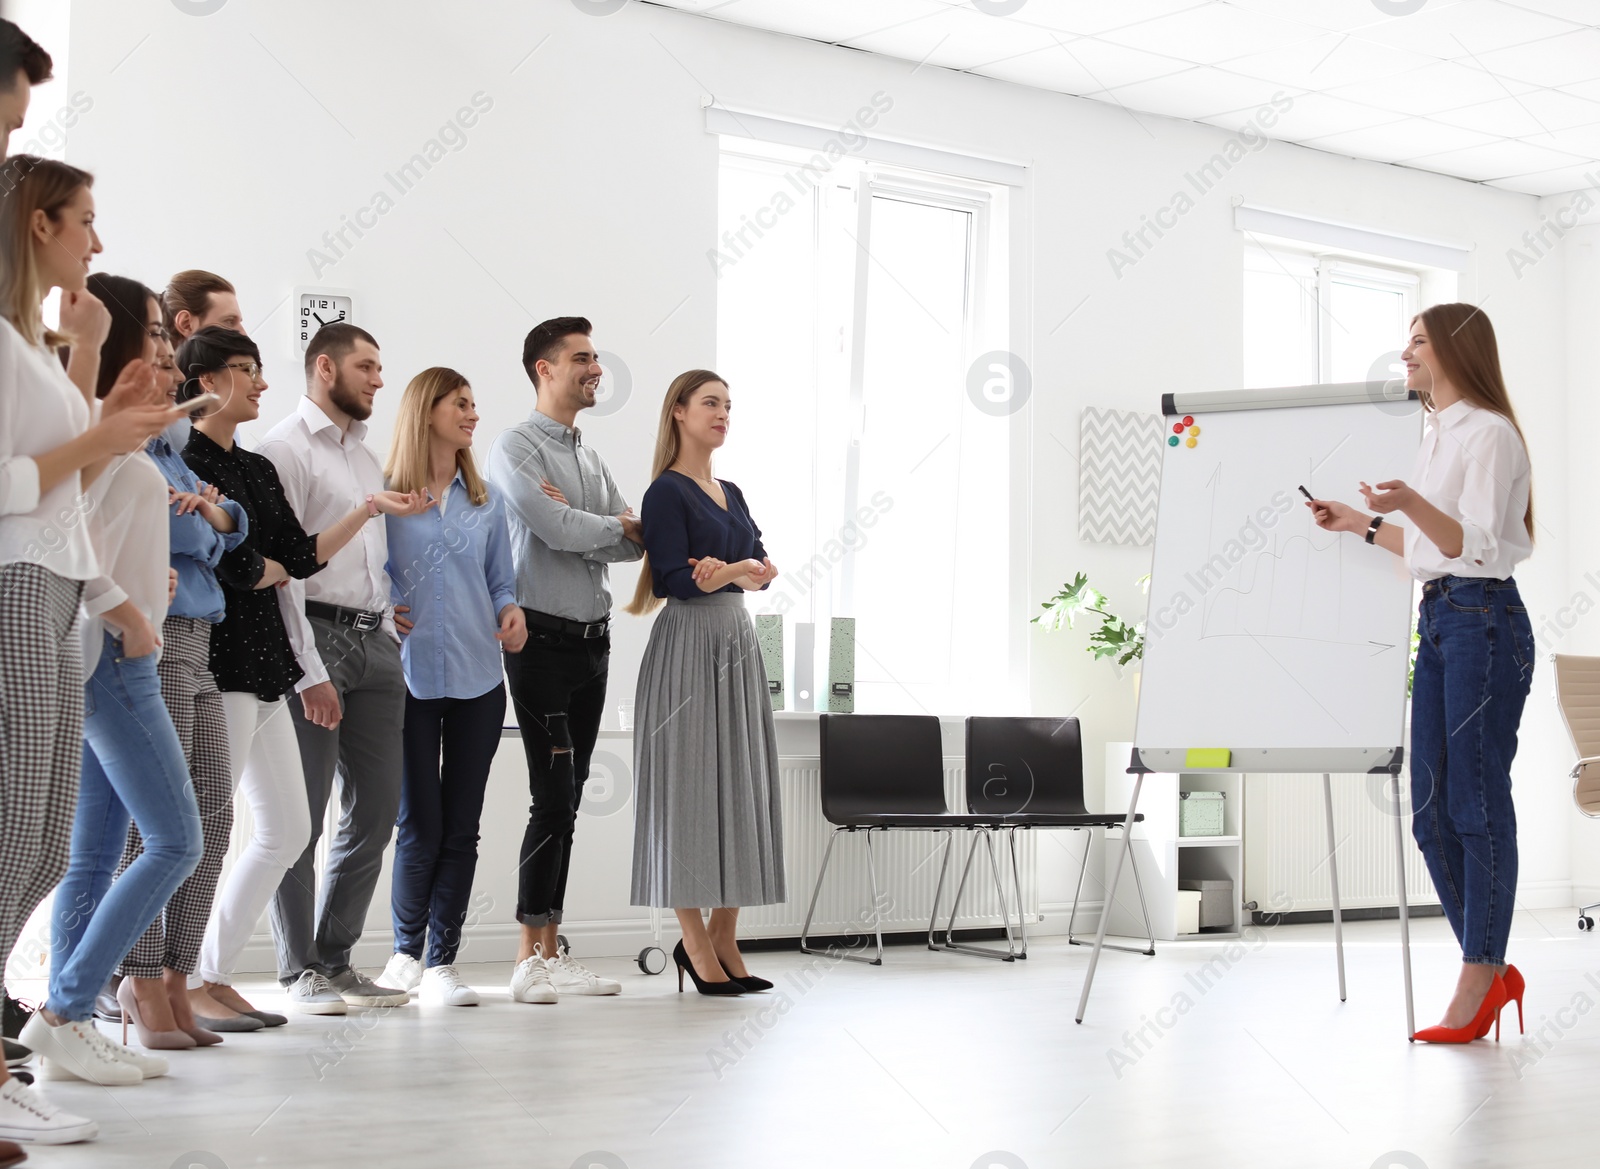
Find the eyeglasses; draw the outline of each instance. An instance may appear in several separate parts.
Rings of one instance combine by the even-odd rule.
[[[235,363],[226,363],[225,368],[237,370],[253,380],[263,373],[264,368],[261,364],[253,362],[239,364]]]

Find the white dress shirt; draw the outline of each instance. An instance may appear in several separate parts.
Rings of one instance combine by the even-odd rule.
[[[1407,566],[1418,580],[1425,581],[1449,575],[1505,580],[1532,551],[1532,540],[1523,521],[1530,495],[1531,464],[1521,437],[1507,417],[1461,400],[1427,416],[1416,468],[1408,484],[1434,506],[1462,524],[1462,550],[1459,557],[1448,557],[1413,524],[1405,528],[1404,552]]]
[[[38,466],[32,456],[43,454],[76,438],[89,427],[92,415],[81,391],[70,381],[55,354],[27,342],[9,322],[0,318],[0,565],[19,562],[37,564],[63,578],[84,581],[97,577],[99,569],[86,522],[89,503],[81,497],[81,476],[75,471],[46,491],[41,493]]]
[[[80,623],[85,676],[92,674],[99,660],[106,627],[100,615],[126,601],[132,601],[159,634],[168,611],[170,540],[167,479],[143,449],[125,456],[117,456],[85,494],[90,502],[89,528],[103,574],[87,583],[82,600],[87,619]]]
[[[329,528],[385,485],[381,462],[363,440],[368,428],[364,422],[352,421],[344,434],[309,396],[302,398],[296,412],[272,428],[257,450],[276,466],[286,497],[306,532],[315,535]],[[317,574],[306,580],[291,580],[278,594],[292,648],[304,674],[295,688],[299,691],[328,680],[329,674],[316,648],[314,631],[305,615],[304,603],[308,600],[360,610],[383,612],[383,630],[398,643],[390,611],[386,525],[381,520],[369,521]]]

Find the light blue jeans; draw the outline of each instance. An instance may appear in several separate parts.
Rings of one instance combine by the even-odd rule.
[[[95,996],[119,963],[198,864],[204,847],[199,814],[182,748],[162,698],[155,655],[124,659],[120,640],[107,634],[100,662],[85,686],[84,760],[73,827],[68,871],[56,892],[53,917],[53,956],[47,1009],[68,1022],[91,1019]],[[113,878],[124,848],[130,816],[143,837],[144,851],[113,884]]]

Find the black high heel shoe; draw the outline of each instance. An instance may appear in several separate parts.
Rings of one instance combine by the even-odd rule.
[[[674,949],[673,957],[678,969],[679,992],[683,992],[683,977],[686,970],[700,994],[711,996],[727,996],[743,994],[747,988],[741,981],[730,978],[725,981],[706,981],[701,979],[694,967],[681,940]]]
[[[769,990],[775,985],[771,981],[748,974],[738,977],[737,981],[741,983],[749,993]],[[727,969],[725,965],[721,967],[730,979],[735,978]]]

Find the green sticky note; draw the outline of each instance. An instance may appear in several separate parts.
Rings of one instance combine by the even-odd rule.
[[[1186,751],[1185,766],[1193,768],[1225,768],[1231,765],[1231,750],[1223,748],[1191,748]]]

